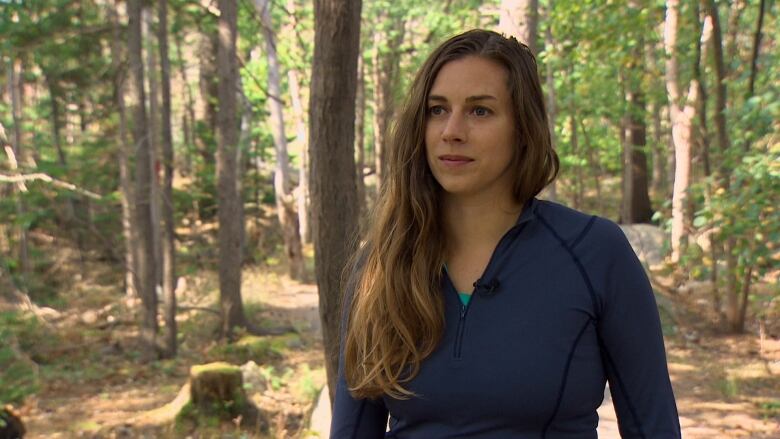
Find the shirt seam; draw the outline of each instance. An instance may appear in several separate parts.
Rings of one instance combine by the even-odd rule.
[[[585,323],[579,332],[570,350],[563,373],[563,374],[555,407],[550,417],[543,428],[541,438],[545,439],[547,432],[555,418],[560,408],[565,390],[568,380],[568,376],[573,356],[580,341],[588,326],[594,321],[590,317]]]
[[[577,268],[582,278],[586,285],[594,309],[594,313],[597,317],[600,313],[599,301],[598,300],[590,278],[587,274],[587,272],[579,259],[561,237],[541,215],[536,216],[543,225],[559,242],[569,255]],[[590,227],[586,227],[585,232],[589,231]]]
[[[598,315],[597,298],[591,281],[583,265],[570,246],[568,246],[558,233],[552,227],[541,215],[537,215],[537,217],[547,230],[556,238],[572,259],[585,283],[594,306],[594,312]],[[601,352],[606,357],[609,367],[612,371],[618,384],[620,391],[625,399],[628,408],[634,420],[636,426],[641,438],[646,438],[643,432],[642,425],[639,419],[626,389],[609,352],[597,331],[597,337]],[[575,242],[579,243],[586,233],[590,231],[592,225],[597,217],[592,216],[588,224]]]
[[[619,391],[623,396],[630,413],[634,419],[636,427],[639,433],[640,438],[644,439],[647,437],[643,431],[642,425],[625,387],[624,383],[612,358],[607,349],[603,344],[600,336],[598,340],[601,351],[606,359],[609,367],[614,375],[617,382]],[[610,386],[610,391],[613,389]]]

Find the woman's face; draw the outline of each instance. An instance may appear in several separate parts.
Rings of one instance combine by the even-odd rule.
[[[427,106],[425,141],[427,162],[435,178],[448,195],[459,197],[487,196],[492,199],[511,199],[513,178],[510,166],[516,150],[514,113],[510,94],[507,85],[507,71],[503,66],[491,60],[475,56],[469,56],[446,63],[439,71],[430,90]]]

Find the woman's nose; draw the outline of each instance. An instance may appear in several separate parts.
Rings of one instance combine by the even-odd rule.
[[[449,116],[442,132],[442,139],[446,142],[466,142],[466,130],[464,118],[456,112],[453,111]]]

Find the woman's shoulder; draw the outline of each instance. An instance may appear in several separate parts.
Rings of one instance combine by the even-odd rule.
[[[627,243],[626,237],[619,225],[609,219],[572,208],[559,203],[547,200],[537,200],[535,214],[547,227],[570,247],[578,247],[582,245],[611,248],[622,246]]]

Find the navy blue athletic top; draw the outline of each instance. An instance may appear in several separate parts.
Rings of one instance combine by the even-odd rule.
[[[650,284],[642,267],[621,229],[609,220],[587,215],[554,203],[533,199],[527,204],[516,225],[501,238],[467,306],[463,304],[445,271],[441,274],[446,328],[436,350],[422,362],[419,374],[404,386],[417,395],[403,401],[387,396],[374,400],[356,399],[348,392],[341,365],[330,432],[333,439],[544,438],[597,438],[598,409],[603,399],[605,383],[609,382],[622,438],[680,438],[677,409],[668,373],[658,312]],[[351,291],[347,291],[346,304],[351,301]]]

